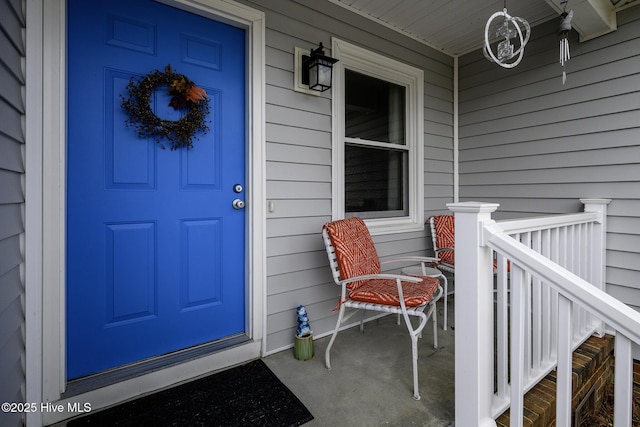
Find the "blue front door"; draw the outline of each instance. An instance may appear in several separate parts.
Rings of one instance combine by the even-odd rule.
[[[245,199],[245,31],[149,0],[68,0],[68,104],[66,277],[67,379],[72,379],[246,332],[245,263],[245,212],[232,206],[233,199]],[[127,116],[121,107],[127,84],[155,70],[164,71],[167,64],[205,90],[209,98],[208,133],[198,133],[191,149],[164,150],[153,138],[140,138],[126,122]],[[155,116],[175,122],[183,114],[169,107],[168,87],[157,87],[150,103]]]

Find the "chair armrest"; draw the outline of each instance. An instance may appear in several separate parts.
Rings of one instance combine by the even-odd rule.
[[[445,247],[443,248],[439,248],[434,250],[434,251],[437,255],[439,252],[446,251],[455,251],[455,248],[451,247]]]
[[[440,261],[440,258],[434,257],[412,256],[396,258],[388,260],[382,261],[381,260],[380,265],[385,264],[397,262],[406,262],[408,261],[412,262],[431,263]]]
[[[341,284],[344,284],[356,281],[364,280],[377,279],[391,279],[409,282],[420,283],[423,279],[413,276],[402,275],[398,274],[387,274],[381,273],[383,274],[368,275],[358,276],[343,280],[339,280]]]

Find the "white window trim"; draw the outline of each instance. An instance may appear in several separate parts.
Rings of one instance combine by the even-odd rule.
[[[420,231],[424,226],[424,70],[422,70],[332,37],[332,56],[340,61],[334,65],[332,97],[332,212],[333,220],[345,218],[344,164],[345,118],[344,98],[345,100],[344,73],[345,68],[407,87],[407,126],[406,143],[410,150],[408,178],[410,186],[409,191],[409,216],[393,218],[365,219],[365,221],[372,235]]]

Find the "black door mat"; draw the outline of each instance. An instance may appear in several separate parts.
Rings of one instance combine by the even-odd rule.
[[[261,360],[255,360],[244,365],[233,368],[187,383],[71,420],[67,425],[71,427],[90,426],[174,426],[178,427],[205,426],[279,426],[299,426],[313,419],[312,415],[300,401],[276,376]]]

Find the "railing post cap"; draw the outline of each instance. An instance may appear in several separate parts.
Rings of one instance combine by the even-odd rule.
[[[583,198],[579,199],[582,204],[592,204],[603,205],[607,205],[611,203],[612,199],[591,198]]]
[[[473,201],[467,201],[469,202],[448,203],[447,206],[451,212],[474,213],[490,213],[496,211],[500,204],[494,203],[489,203]]]

